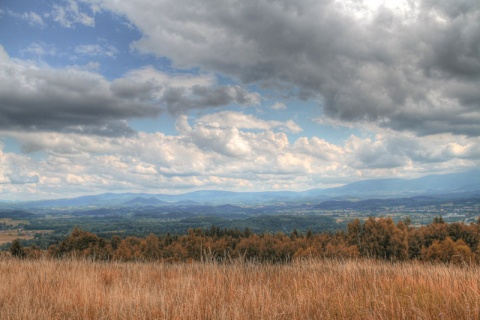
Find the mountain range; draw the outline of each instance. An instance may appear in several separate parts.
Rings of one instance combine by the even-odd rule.
[[[430,175],[415,179],[403,179],[399,178],[363,180],[335,188],[315,189],[299,192],[288,191],[268,192],[238,192],[211,190],[196,191],[177,195],[165,194],[130,193],[109,193],[84,196],[73,198],[15,203],[14,206],[25,208],[52,207],[121,206],[177,206],[200,205],[250,205],[292,203],[317,203],[330,200],[362,200],[376,198],[412,197],[426,195],[430,196],[469,197],[480,197],[480,170],[476,169],[465,172],[437,175]]]

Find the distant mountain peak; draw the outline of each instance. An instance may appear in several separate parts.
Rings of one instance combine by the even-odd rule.
[[[125,205],[155,205],[164,204],[167,202],[163,201],[162,201],[157,198],[152,196],[152,197],[147,198],[141,197],[136,197],[130,200],[126,201],[121,204]]]

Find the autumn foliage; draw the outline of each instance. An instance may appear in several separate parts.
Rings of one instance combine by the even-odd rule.
[[[273,234],[254,234],[247,229],[243,231],[222,229],[214,226],[208,229],[190,229],[186,235],[165,235],[159,236],[151,234],[145,238],[131,237],[122,238],[117,235],[108,240],[76,227],[67,238],[57,245],[52,245],[48,251],[48,256],[57,258],[66,257],[87,257],[95,260],[130,261],[161,261],[168,262],[219,261],[238,260],[277,263],[283,263],[304,258],[371,258],[380,260],[397,261],[415,260],[462,264],[471,264],[480,262],[480,224],[444,223],[441,218],[437,218],[429,225],[417,228],[412,227],[408,220],[395,223],[391,218],[371,218],[363,222],[357,219],[349,224],[346,231],[314,234],[310,232],[303,234],[295,230],[290,234],[279,233]],[[25,248],[25,255],[32,256],[32,250]]]

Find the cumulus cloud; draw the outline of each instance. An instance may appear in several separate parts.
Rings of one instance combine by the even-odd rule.
[[[428,0],[389,2],[325,1],[229,1],[220,5],[216,1],[199,4],[186,2],[141,0],[134,3],[127,1],[114,2],[94,0],[104,8],[125,16],[142,31],[143,37],[133,44],[139,51],[171,58],[176,66],[185,67],[197,66],[229,75],[246,83],[256,83],[269,87],[295,86],[299,95],[304,98],[313,97],[320,100],[326,116],[346,122],[369,122],[382,127],[424,135],[448,133],[476,136],[480,134],[480,122],[478,80],[480,73],[480,3],[475,0],[458,1],[454,0],[434,1]]]
[[[27,158],[17,154],[5,153],[2,150],[4,145],[0,145],[0,190],[9,186],[17,189],[21,185],[26,185],[27,188],[31,187],[31,185],[39,182],[39,173],[35,167],[34,162]]]
[[[136,135],[119,137],[52,132],[1,132],[1,136],[8,136],[18,141],[26,152],[42,151],[46,156],[42,158],[32,157],[28,153],[20,154],[7,153],[0,150],[0,192],[17,192],[24,195],[33,194],[38,197],[45,196],[41,192],[57,197],[66,194],[98,193],[115,190],[120,191],[177,192],[182,189],[189,190],[215,188],[234,190],[272,190],[279,189],[296,190],[337,185],[363,179],[391,176],[416,177],[433,172],[440,173],[465,170],[479,165],[480,150],[478,138],[459,137],[451,134],[418,137],[410,133],[400,133],[387,130],[373,137],[362,137],[353,135],[342,144],[334,144],[316,137],[301,137],[291,142],[285,133],[266,130],[254,133],[236,127],[204,122],[189,123],[187,116],[180,116],[177,122],[178,133],[174,135],[140,132]]]
[[[238,103],[242,105],[259,104],[259,94],[249,92],[238,86],[228,86],[217,85],[213,76],[171,76],[149,67],[131,71],[124,76],[111,81],[87,68],[71,67],[56,69],[26,61],[11,58],[0,46],[0,129],[7,130],[48,131],[57,131],[101,135],[134,135],[134,130],[128,126],[127,120],[137,118],[154,118],[165,110],[175,114],[180,114],[193,109],[203,109]]]
[[[312,156],[319,159],[326,161],[333,161],[340,162],[344,156],[346,152],[342,147],[329,143],[326,141],[317,137],[308,138],[302,137],[295,142],[294,146],[294,150],[300,153]]]
[[[348,165],[358,169],[367,169],[371,170],[384,169],[398,169],[407,172],[411,170],[425,170],[429,168],[433,169],[437,167],[442,168],[448,164],[454,163],[461,168],[470,163],[475,166],[476,162],[478,166],[478,155],[480,155],[480,142],[479,138],[459,137],[451,134],[433,135],[426,138],[417,137],[412,134],[407,133],[400,135],[391,131],[386,131],[372,138],[361,138],[354,136],[350,137],[346,142],[345,149],[348,155],[347,161]]]
[[[196,120],[199,123],[208,123],[224,127],[226,126],[235,127],[239,129],[249,129],[272,130],[277,128],[284,131],[288,131],[294,133],[299,133],[303,130],[292,119],[285,122],[272,120],[269,121],[260,119],[252,115],[248,115],[240,112],[226,111],[222,111],[217,113],[206,115]]]

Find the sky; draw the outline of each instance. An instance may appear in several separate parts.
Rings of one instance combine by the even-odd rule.
[[[27,200],[61,198],[110,192],[182,193],[197,190],[259,191],[302,190],[333,187],[360,180],[382,178],[415,178],[427,175],[460,172],[480,167],[480,2],[476,0],[404,0],[397,1],[323,0],[65,0],[2,0],[0,4],[0,200]]]

